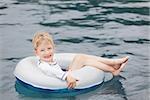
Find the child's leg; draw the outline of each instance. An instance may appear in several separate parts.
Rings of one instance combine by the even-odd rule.
[[[112,66],[118,65],[121,66],[119,65],[125,63],[128,59],[128,57],[126,57],[118,59],[110,59],[96,56],[83,54],[85,57],[91,59],[96,60],[105,64]]]
[[[70,70],[76,70],[82,68],[84,66],[90,66],[95,67],[101,70],[105,71],[114,72],[115,70],[113,67],[100,62],[94,59],[91,59],[90,57],[90,59],[85,56],[81,54],[77,55],[76,55],[69,67]]]
[[[121,64],[121,66],[118,70],[114,70],[116,69],[111,66],[103,63],[99,61],[92,57],[88,57],[84,55],[80,54],[78,55],[76,55],[69,67],[70,70],[76,70],[81,68],[85,66],[91,66],[97,68],[101,70],[110,72],[115,75],[118,75],[122,69],[125,65],[122,66]]]

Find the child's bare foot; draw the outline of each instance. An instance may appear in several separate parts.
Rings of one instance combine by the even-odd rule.
[[[116,71],[117,70],[121,67],[121,64],[116,64],[118,65],[114,65],[113,67]]]
[[[120,68],[117,70],[111,73],[115,76],[119,75],[119,74],[125,66],[127,62],[127,60],[125,63],[121,64]]]
[[[116,59],[115,63],[118,63],[113,66],[117,71],[121,66],[122,64],[128,61],[129,57],[127,56],[125,57],[120,59]]]

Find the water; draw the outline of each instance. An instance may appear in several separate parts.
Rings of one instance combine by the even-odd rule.
[[[0,69],[0,99],[3,100],[70,100],[136,100],[148,100],[150,97],[148,96],[150,87],[149,84],[150,73],[149,66],[149,44],[150,46],[149,29],[150,21],[149,14],[149,9],[148,0],[56,0],[1,0],[0,3],[0,61],[1,64]],[[56,46],[56,52],[71,52],[84,53],[110,58],[117,58],[122,57],[127,55],[131,57],[125,69],[121,74],[122,78],[120,77],[115,78],[109,82],[102,85],[95,90],[80,95],[69,97],[71,96],[64,97],[36,96],[32,95],[21,94],[16,90],[15,85],[15,78],[13,72],[17,63],[23,58],[28,56],[33,55],[33,51],[31,41],[33,34],[40,30],[44,30],[52,33]]]

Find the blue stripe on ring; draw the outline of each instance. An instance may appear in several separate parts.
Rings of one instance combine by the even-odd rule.
[[[63,79],[63,77],[64,77],[66,73],[63,74],[61,79]]]

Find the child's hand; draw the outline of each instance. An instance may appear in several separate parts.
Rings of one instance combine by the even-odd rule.
[[[67,84],[68,88],[74,88],[76,85],[76,81],[78,81],[78,80],[74,78],[69,74],[68,74],[67,78],[66,76]]]

